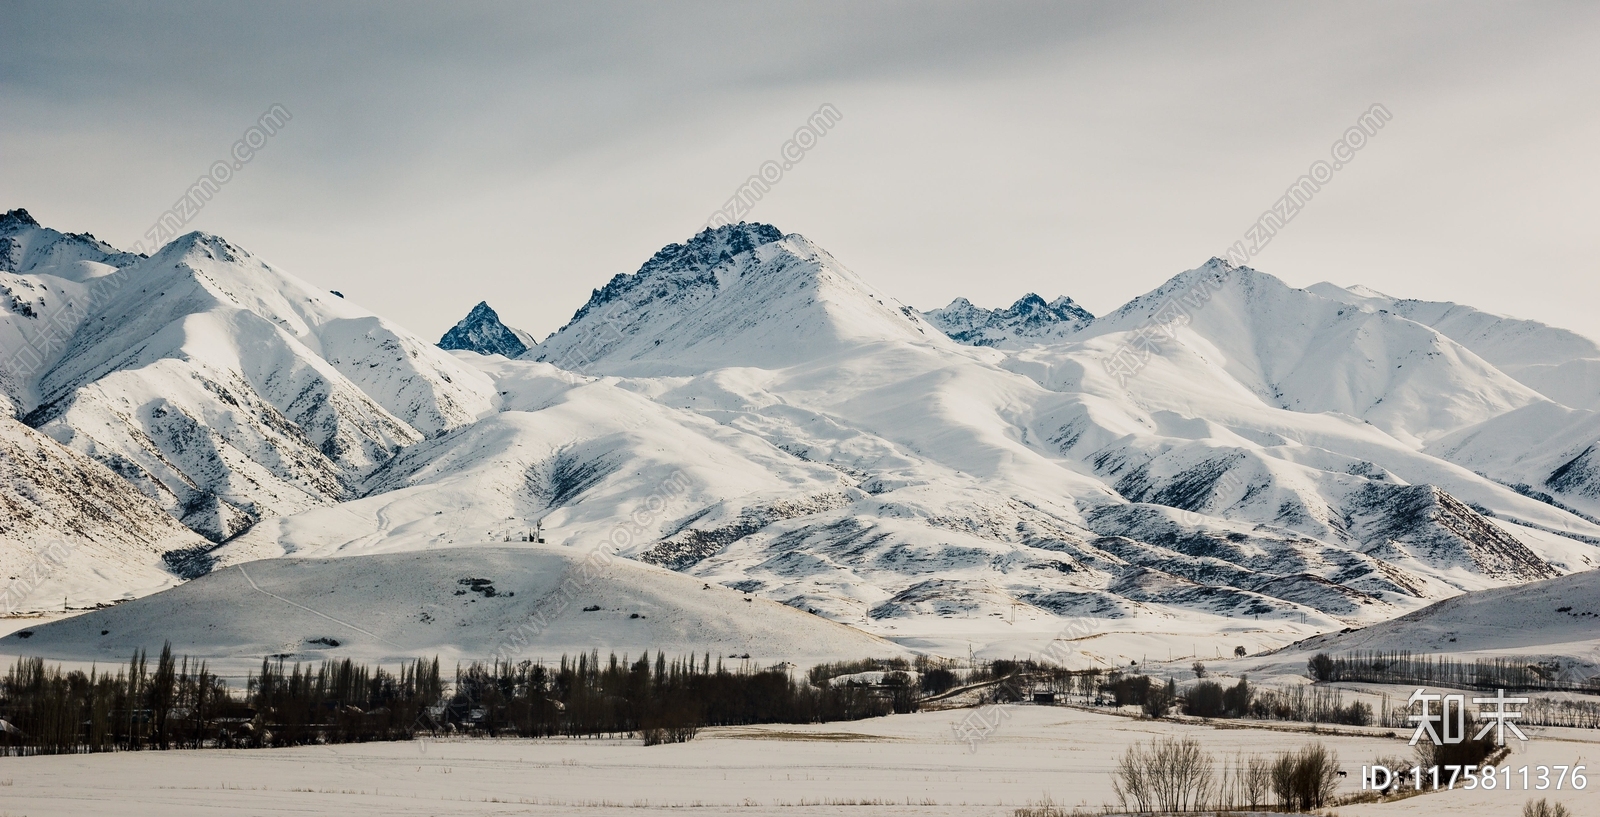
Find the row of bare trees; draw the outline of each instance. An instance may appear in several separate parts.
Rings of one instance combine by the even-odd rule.
[[[1356,651],[1342,655],[1316,654],[1307,661],[1308,673],[1316,681],[1340,681],[1437,686],[1467,689],[1600,692],[1600,676],[1563,674],[1560,662],[1548,659],[1538,660],[1512,656],[1461,661],[1445,656],[1415,654],[1409,651]]]
[[[113,673],[96,670],[63,672],[59,667],[47,668],[41,658],[20,658],[0,680],[0,755],[47,754],[198,747],[216,739],[226,719],[237,714],[225,684],[202,663],[175,659],[169,647],[162,650],[153,673],[142,650],[135,654],[128,665]]]

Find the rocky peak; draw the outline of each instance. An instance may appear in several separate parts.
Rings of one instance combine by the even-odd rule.
[[[26,227],[40,227],[39,223],[23,208],[17,208],[0,214],[0,231],[9,231]]]
[[[1093,315],[1066,295],[1049,302],[1034,293],[1028,293],[1007,308],[990,310],[975,306],[965,298],[956,298],[947,307],[922,313],[927,320],[959,343],[977,346],[1000,346],[1014,343],[1064,336],[1077,331],[1094,319]]]
[[[444,350],[464,350],[486,355],[497,354],[510,358],[518,357],[535,345],[531,335],[506,326],[486,301],[480,301],[466,316],[451,329],[445,333],[437,345]]]
[[[617,274],[603,288],[594,290],[589,301],[575,313],[572,321],[576,322],[592,311],[643,287],[649,290],[648,300],[663,297],[672,300],[705,288],[715,289],[717,285],[712,271],[740,254],[782,239],[785,235],[773,225],[742,222],[703,230],[684,243],[669,244],[660,250],[634,274]]]

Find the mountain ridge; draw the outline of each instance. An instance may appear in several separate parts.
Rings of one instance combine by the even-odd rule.
[[[957,298],[944,308],[922,312],[923,317],[959,343],[977,346],[1006,347],[1021,343],[1042,343],[1060,339],[1079,331],[1094,320],[1094,316],[1065,295],[1047,303],[1035,293],[1028,293],[1007,308],[987,310],[977,307],[965,298]]]
[[[960,343],[931,318],[888,296],[804,236],[761,223],[707,229],[597,288],[564,327],[518,356],[445,351],[214,236],[190,233],[150,256],[73,281],[20,274],[19,280],[97,299],[59,356],[17,393],[41,398],[23,415],[58,442],[99,461],[219,545],[177,566],[185,576],[262,559],[365,556],[514,544],[538,523],[551,543],[614,553],[795,607],[916,649],[955,654],[977,644],[999,656],[1042,650],[1067,620],[1087,614],[1117,635],[1084,659],[1105,666],[1138,658],[1131,645],[1165,637],[1268,648],[1319,632],[1392,618],[1443,597],[1600,566],[1600,526],[1475,472],[1458,435],[1509,439],[1492,423],[1557,405],[1439,330],[1397,314],[1362,308],[1214,258],[1095,320],[1065,297],[1049,303],[1030,293],[1005,310],[966,312],[981,344]],[[1141,368],[1120,378],[1108,366],[1131,353]],[[16,309],[0,315],[12,327],[35,321]]]

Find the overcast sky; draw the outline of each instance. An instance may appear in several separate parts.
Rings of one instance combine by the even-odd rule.
[[[882,290],[925,310],[962,295],[983,306],[1004,306],[1025,292],[1072,296],[1098,315],[1225,250],[1375,102],[1394,116],[1250,265],[1298,285],[1363,283],[1394,295],[1460,302],[1600,334],[1600,4],[971,3],[639,4],[121,4],[116,7],[0,1],[0,209],[24,206],[45,224],[129,246],[271,106],[280,103],[294,116],[190,223],[433,338],[485,298],[510,322],[544,337],[613,274],[633,271],[661,245],[686,239],[824,102],[844,116],[748,215],[809,236]]]

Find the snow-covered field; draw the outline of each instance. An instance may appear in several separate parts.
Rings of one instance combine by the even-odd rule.
[[[1340,791],[1357,789],[1360,766],[1382,756],[1406,754],[1403,738],[1342,735],[1145,721],[1060,707],[1003,706],[995,733],[975,746],[957,739],[952,726],[970,710],[919,713],[848,723],[707,729],[691,743],[647,748],[632,740],[495,740],[455,739],[248,751],[155,752],[0,760],[0,813],[34,816],[100,814],[156,817],[302,814],[401,815],[631,814],[646,813],[769,815],[1010,815],[1014,808],[1049,797],[1057,804],[1094,806],[1114,800],[1109,770],[1126,746],[1158,736],[1195,736],[1214,754],[1291,750],[1320,739],[1350,772]],[[1338,808],[1340,815],[1515,815],[1528,797],[1521,792],[1458,791],[1427,795],[1389,804]],[[1513,757],[1513,764],[1596,762],[1600,743],[1540,737]],[[1577,817],[1600,815],[1600,794],[1592,790],[1558,795]]]

